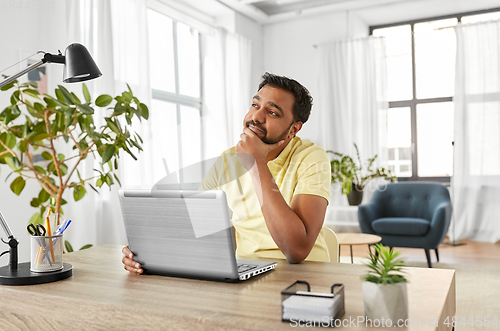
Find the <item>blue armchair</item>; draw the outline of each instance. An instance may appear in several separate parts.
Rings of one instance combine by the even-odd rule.
[[[358,216],[360,227],[363,233],[375,234],[382,237],[381,243],[386,246],[393,247],[424,248],[426,254],[428,265],[431,269],[430,249],[434,249],[439,262],[438,246],[445,237],[451,220],[452,208],[449,192],[442,184],[427,182],[404,182],[388,184],[385,190],[381,189],[375,192],[370,202],[364,205],[359,205]]]

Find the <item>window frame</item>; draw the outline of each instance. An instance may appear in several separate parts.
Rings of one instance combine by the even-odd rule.
[[[377,29],[393,27],[404,25],[410,25],[411,29],[411,45],[412,67],[412,99],[406,100],[393,101],[389,102],[389,108],[409,107],[411,115],[411,151],[412,173],[412,177],[398,177],[398,181],[430,181],[447,183],[449,184],[451,180],[451,176],[438,176],[428,177],[418,176],[418,160],[417,121],[417,105],[422,104],[448,102],[453,102],[453,96],[421,99],[416,99],[416,76],[415,53],[415,43],[414,30],[415,24],[445,19],[456,18],[460,24],[463,16],[468,16],[496,12],[500,12],[500,7],[490,9],[466,12],[419,19],[372,26],[369,27],[369,35],[373,35],[373,31]]]
[[[163,12],[149,6],[148,9],[156,12],[167,17],[172,20],[172,32],[173,42],[174,64],[175,86],[175,93],[163,90],[151,88],[151,98],[157,100],[172,103],[176,106],[178,150],[179,170],[183,169],[186,166],[183,161],[182,141],[181,106],[187,106],[193,108],[198,109],[200,117],[200,161],[205,154],[204,135],[202,123],[203,107],[203,67],[202,44],[202,35],[197,28],[187,23],[168,15]],[[199,65],[199,87],[200,95],[198,98],[181,94],[179,93],[180,87],[178,38],[177,31],[178,23],[184,24],[197,31],[198,35]],[[184,183],[183,171],[179,171],[179,182]]]

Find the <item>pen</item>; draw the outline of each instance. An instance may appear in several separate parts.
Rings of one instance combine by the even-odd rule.
[[[65,226],[68,221],[66,220],[64,221],[58,226],[56,231],[55,234],[56,235],[60,235],[62,232]]]
[[[47,234],[48,236],[52,236],[50,224],[50,220],[48,215],[46,218],[46,226]],[[49,244],[51,252],[52,260],[55,260],[54,252],[53,247],[53,243],[51,239],[49,239]],[[50,210],[49,208],[49,212],[50,214]]]
[[[65,220],[58,228],[55,234],[56,235],[62,235],[63,233],[67,228],[70,225],[71,221],[72,220]],[[54,238],[54,244],[57,243],[57,242],[59,238]]]
[[[61,229],[61,234],[66,230],[72,221],[70,220],[68,221],[67,222],[62,230]]]
[[[63,234],[63,233],[67,228],[70,225],[71,221],[72,220],[66,220],[62,223],[61,223],[55,233],[55,235],[59,235]]]

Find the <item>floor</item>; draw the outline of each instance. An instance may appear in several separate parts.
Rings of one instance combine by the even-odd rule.
[[[463,240],[458,242],[465,243],[465,245],[453,246],[442,243],[438,249],[441,263],[452,264],[461,264],[500,265],[500,242],[495,244],[469,241]],[[407,261],[414,261],[427,262],[426,257],[423,249],[404,248],[394,248],[402,253],[399,255]],[[359,246],[353,246],[353,257],[369,257],[368,245],[361,245]],[[350,258],[346,259],[346,257],[350,257],[350,251],[349,246],[342,246],[340,252],[342,262],[350,262]],[[434,265],[436,261],[435,251],[431,251],[431,261]],[[448,243],[448,237],[443,241]]]

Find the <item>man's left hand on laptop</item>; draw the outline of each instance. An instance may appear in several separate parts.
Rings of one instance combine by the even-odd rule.
[[[139,263],[133,260],[134,254],[130,251],[129,246],[125,246],[122,250],[122,252],[124,255],[122,259],[122,263],[124,264],[124,269],[132,273],[139,275],[143,273],[143,269]]]

